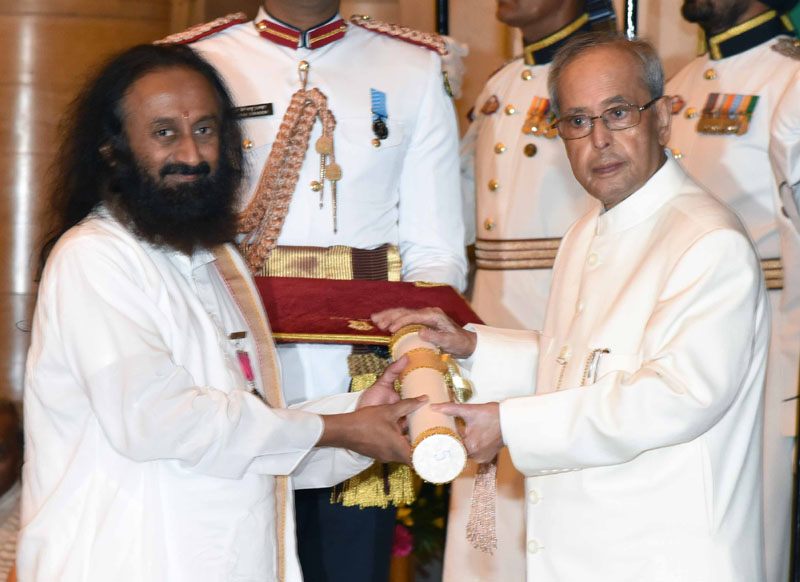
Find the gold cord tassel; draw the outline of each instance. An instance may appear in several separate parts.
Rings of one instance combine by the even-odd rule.
[[[321,174],[333,184],[341,177],[341,169],[334,161],[333,134],[336,122],[334,117],[327,107],[327,97],[317,89],[307,90],[303,87],[293,95],[262,173],[252,201],[239,216],[239,232],[246,234],[240,245],[240,250],[252,272],[260,271],[277,242],[283,225],[299,178],[299,174],[309,146],[310,136],[314,124],[318,117],[322,124],[322,135],[316,146],[326,151],[321,153]],[[334,199],[334,231],[336,223],[336,205]],[[327,155],[332,162],[326,163]]]
[[[466,527],[466,538],[474,548],[491,555],[497,547],[496,526],[496,480],[497,460],[496,456],[492,461],[480,464],[475,479],[472,493],[470,514]]]
[[[387,508],[390,503],[398,506],[412,503],[416,498],[416,494],[421,482],[406,464],[394,463],[384,464],[376,462],[364,471],[335,487],[331,496],[331,502],[351,507],[356,506],[360,508],[373,507]],[[357,392],[372,386],[388,364],[386,360],[373,353],[353,354],[348,356],[348,366],[351,377],[351,391]]]

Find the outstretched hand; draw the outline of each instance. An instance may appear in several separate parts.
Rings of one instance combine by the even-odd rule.
[[[317,446],[334,446],[348,449],[383,462],[400,462],[409,464],[411,449],[409,441],[404,429],[406,424],[405,417],[425,404],[427,400],[426,396],[402,400],[394,389],[394,383],[405,367],[408,358],[404,357],[389,365],[381,376],[361,397],[355,411],[347,414],[324,415],[324,430]]]
[[[411,445],[401,425],[403,419],[426,403],[427,397],[401,400],[392,404],[379,405],[362,407],[351,413],[340,415],[324,415],[325,427],[318,446],[336,446],[348,449],[382,462],[395,462],[410,463]]]
[[[394,387],[395,380],[397,380],[404,369],[407,362],[407,358],[403,357],[388,366],[383,373],[373,385],[365,390],[358,403],[357,409],[369,406],[373,406],[387,404],[392,404],[399,401],[400,397],[397,393]]]
[[[483,404],[468,404],[444,403],[430,405],[433,411],[456,417],[462,418],[465,424],[461,435],[470,457],[479,463],[491,461],[504,445],[500,423],[499,406],[497,402]]]
[[[382,329],[394,333],[406,325],[417,324],[424,324],[429,329],[424,329],[419,332],[420,339],[437,345],[445,352],[457,358],[466,358],[474,352],[477,341],[476,333],[465,330],[459,326],[439,308],[427,308],[416,310],[404,308],[393,308],[376,313],[371,316],[373,323]]]

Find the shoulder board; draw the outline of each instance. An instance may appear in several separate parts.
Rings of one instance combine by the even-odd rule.
[[[209,22],[195,25],[181,32],[170,35],[160,40],[155,41],[153,44],[188,44],[215,34],[233,26],[247,21],[248,19],[245,13],[241,12],[236,12],[216,19]]]
[[[418,31],[408,27],[393,24],[373,19],[367,15],[352,15],[350,22],[354,25],[387,36],[426,48],[435,52],[443,56],[448,52],[444,41],[440,35],[433,33]]]
[[[800,60],[800,39],[784,37],[779,39],[771,48],[778,53],[796,60]]]

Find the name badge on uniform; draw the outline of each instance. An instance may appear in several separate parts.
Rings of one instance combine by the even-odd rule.
[[[373,123],[372,127],[375,138],[372,144],[378,147],[381,141],[385,140],[389,134],[388,128],[386,121],[388,118],[388,113],[386,99],[386,93],[375,89],[370,89],[371,93],[371,107]]]
[[[273,103],[264,103],[262,104],[248,105],[234,108],[234,113],[239,119],[243,119],[257,117],[269,116],[273,115]]]
[[[697,132],[703,134],[738,135],[742,135],[747,132],[752,115],[759,98],[757,95],[745,95],[710,93],[696,127]]]
[[[550,107],[550,100],[546,98],[534,97],[526,115],[522,128],[522,133],[529,135],[534,135],[551,139],[557,137],[556,118]]]

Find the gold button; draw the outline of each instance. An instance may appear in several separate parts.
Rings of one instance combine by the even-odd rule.
[[[267,30],[267,23],[264,21],[260,22],[259,22],[257,26],[258,30],[262,32]]]
[[[538,541],[534,539],[530,540],[528,540],[527,545],[527,549],[528,553],[532,554],[536,554],[539,550],[540,546]]]
[[[683,156],[683,154],[677,149],[672,149],[671,151],[675,159],[681,159]]]
[[[310,66],[310,64],[306,61],[301,61],[299,64],[298,69],[303,72],[305,72],[309,70]]]
[[[251,140],[247,139],[243,140],[242,145],[243,149],[247,150],[251,150],[253,148],[253,144]]]
[[[316,181],[312,181],[310,185],[312,191],[314,192],[318,192],[322,189],[322,185],[320,182]]]
[[[538,150],[536,145],[532,143],[527,143],[529,144],[526,144],[523,150],[524,154],[528,157],[532,157],[535,156]]]
[[[590,254],[587,261],[589,266],[593,266],[597,264],[598,260],[598,255],[595,253],[591,253],[593,254]]]
[[[533,505],[537,504],[540,500],[540,498],[538,492],[534,489],[535,490],[530,490],[528,494],[528,502]]]
[[[493,192],[498,190],[500,186],[500,184],[498,180],[497,179],[493,179],[488,182],[488,186],[489,190]]]
[[[484,223],[484,228],[489,231],[493,230],[496,226],[496,224],[494,220],[490,219],[486,219]]]
[[[688,119],[693,119],[699,116],[695,108],[691,107],[687,109],[685,113],[685,117]]]
[[[504,143],[500,142],[499,142],[494,146],[494,150],[496,154],[500,154],[506,151],[506,147]]]
[[[508,115],[514,115],[516,112],[516,110],[514,106],[513,105],[509,105],[505,107],[505,114]]]
[[[713,69],[707,69],[704,73],[704,78],[707,80],[712,80],[716,79],[717,75],[715,70]]]
[[[521,73],[521,77],[523,81],[527,81],[532,79],[533,75],[531,71],[526,69]]]
[[[371,141],[372,145],[377,148],[380,147],[381,143],[381,140],[376,138]]]

